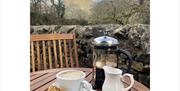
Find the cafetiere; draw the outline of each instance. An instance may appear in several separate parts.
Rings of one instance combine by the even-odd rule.
[[[105,75],[103,70],[103,66],[108,66],[116,68],[124,69],[123,73],[129,72],[131,67],[132,61],[132,57],[129,52],[119,48],[118,46],[119,44],[118,40],[112,37],[108,36],[101,36],[96,38],[91,41],[92,45],[91,45],[93,52],[93,76],[94,88],[97,89],[101,89],[104,81],[105,79]],[[128,61],[126,63],[126,68],[121,67],[121,66],[117,64],[123,60],[120,60],[122,56],[126,58]]]

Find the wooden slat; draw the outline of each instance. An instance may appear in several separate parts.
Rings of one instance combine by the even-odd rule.
[[[149,91],[149,89],[140,83],[136,81],[135,82],[133,88],[138,90],[139,91]],[[128,77],[126,75],[124,79],[125,79],[125,82],[123,83],[130,84],[130,81]]]
[[[51,50],[50,41],[48,41],[48,50],[49,62],[49,66],[51,70],[52,67],[52,63]]]
[[[138,90],[133,87],[128,91],[140,91]],[[123,83],[123,84],[125,88],[129,86],[129,84],[125,83]]]
[[[76,63],[76,67],[79,67],[78,58],[77,52],[76,41],[76,37],[74,33],[73,38],[74,49],[75,59]]]
[[[90,68],[76,68],[78,67],[74,68],[68,67],[70,68],[63,68],[53,69],[43,70],[35,72],[32,73],[35,74],[41,74],[55,72],[59,72],[63,70],[78,70],[91,72],[93,70]]]
[[[85,71],[86,75],[85,79],[89,82],[93,81],[92,80],[92,72],[86,72]]]
[[[56,82],[54,81],[57,79],[52,79],[52,80],[45,84],[41,87],[35,90],[36,91],[47,91],[50,85],[51,85]]]
[[[32,68],[32,72],[35,72],[35,68],[34,55],[34,45],[32,41],[31,44],[31,58],[32,56],[31,60]]]
[[[64,47],[65,57],[66,67],[69,67],[68,63],[67,50],[66,40],[64,38]]]
[[[40,60],[40,51],[39,46],[39,42],[37,40],[36,45],[37,55],[37,59],[38,69],[39,71],[41,67]]]
[[[44,69],[46,70],[47,69],[46,58],[46,50],[45,45],[45,41],[42,42],[43,46],[43,59]]]
[[[53,40],[53,47],[54,53],[54,57],[55,61],[54,59],[55,67],[56,69],[58,66],[57,61],[57,57],[56,46],[56,42],[57,41]]]
[[[53,80],[56,79],[56,75],[51,75],[53,76],[50,76],[47,78],[38,82],[37,83],[32,85],[31,87],[31,91],[35,90],[39,88]]]
[[[37,75],[32,73],[31,72],[30,77]]]
[[[40,35],[31,35],[31,37],[30,41],[37,41],[48,40],[52,40],[65,39],[73,39],[73,35],[71,34],[42,34]]]
[[[74,65],[72,57],[72,51],[71,44],[71,40],[68,40],[69,44],[69,49],[70,53],[69,51],[70,55],[70,59],[71,67],[74,67]]]
[[[61,69],[63,67],[63,63],[62,56],[62,51],[61,40],[58,40],[59,44],[59,48],[60,58],[60,63]]]
[[[32,80],[30,84],[31,86],[36,83],[49,77],[49,76],[56,75],[56,73],[49,73],[47,74],[42,76],[36,79]]]
[[[43,73],[41,74],[37,74],[34,76],[30,78],[30,82],[31,81],[40,77],[48,73]]]

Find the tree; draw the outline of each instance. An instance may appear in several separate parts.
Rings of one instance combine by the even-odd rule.
[[[31,0],[31,6],[30,4],[31,13],[30,11],[31,17],[31,24],[34,23],[32,24],[36,23],[39,23],[39,21],[41,10],[41,0]]]
[[[88,21],[88,15],[86,11],[84,10],[78,5],[74,3],[68,3],[66,6],[66,10],[65,13],[66,11],[65,15],[66,21],[68,20],[67,19],[71,21],[67,22],[65,22],[65,24],[74,24],[87,25],[88,23],[87,19]]]
[[[138,19],[133,19],[138,17],[133,17],[136,16],[141,16],[139,18],[143,17],[143,20],[145,21],[137,22],[134,23],[145,23],[149,24],[149,11],[150,13],[149,4],[149,0],[141,0],[137,1],[133,0],[102,0],[101,2],[94,4],[94,5],[91,11],[92,11],[92,15],[91,18],[92,23],[114,23],[125,24],[132,23],[132,19],[136,20]]]
[[[62,0],[57,0],[59,1],[55,0],[31,0],[30,6],[31,5],[30,15],[31,25],[42,25],[46,24],[44,25],[57,24],[63,24],[63,22],[65,11],[65,6]]]
[[[65,12],[65,5],[63,4],[63,0],[56,0],[58,1],[54,0],[51,0],[51,2],[56,11],[58,20],[58,24],[62,23],[63,21],[64,16]]]

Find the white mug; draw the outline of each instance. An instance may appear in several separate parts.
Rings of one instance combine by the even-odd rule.
[[[57,78],[56,82],[56,86],[60,88],[64,91],[96,91],[92,89],[92,86],[88,81],[84,80],[86,75],[83,71],[75,70],[65,70],[63,71],[62,71],[56,74],[56,78]],[[74,71],[81,72],[82,74],[82,76],[78,78],[74,79],[75,78],[70,79],[72,78],[64,78],[60,76],[62,74],[66,72],[73,72]]]

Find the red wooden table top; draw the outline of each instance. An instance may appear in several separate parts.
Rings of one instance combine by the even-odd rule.
[[[61,71],[63,70],[72,69],[84,71],[86,73],[86,77],[85,79],[90,82],[92,81],[92,68],[62,68],[58,69],[53,69],[40,71],[34,72],[30,74],[30,87],[31,91],[47,91],[49,86],[55,82],[56,78],[56,74]],[[142,84],[136,81],[135,82],[133,86],[130,91],[149,91],[149,89]],[[124,84],[126,88],[129,84],[130,82],[131,81],[127,78],[125,78],[125,81]],[[100,91],[102,90],[97,90]]]

